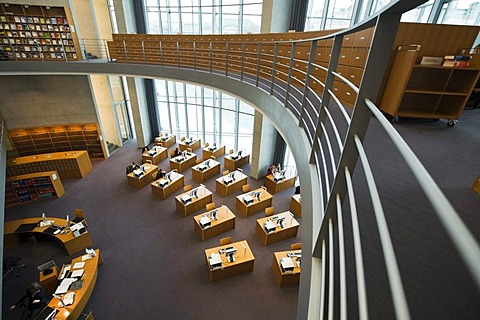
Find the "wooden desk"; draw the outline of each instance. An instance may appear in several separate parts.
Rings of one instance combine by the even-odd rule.
[[[81,280],[83,280],[83,287],[77,290],[68,290],[67,292],[75,292],[74,304],[62,308],[60,302],[57,298],[52,298],[47,306],[58,310],[58,311],[55,317],[56,320],[71,319],[78,319],[86,305],[94,289],[97,277],[99,265],[103,264],[103,259],[99,249],[95,250],[96,256],[84,261],[85,263],[83,269],[85,270]],[[81,256],[72,260],[71,265],[72,269],[75,263],[82,262],[82,256]]]
[[[265,185],[270,193],[275,194],[280,192],[286,189],[293,187],[295,182],[295,176],[287,177],[285,177],[281,180],[277,182],[274,180],[274,176],[272,174],[268,174],[270,175],[267,175],[265,181]]]
[[[216,179],[216,191],[225,197],[229,195],[234,193],[242,188],[242,186],[247,184],[247,175],[246,175],[239,171],[236,170],[220,178]],[[232,178],[232,182],[227,185],[224,180],[227,179],[226,181],[230,181],[230,178]],[[233,174],[233,179],[232,177]]]
[[[243,217],[247,217],[263,210],[266,208],[271,206],[272,202],[272,195],[262,188],[258,188],[258,189],[245,193],[241,195],[237,196],[236,203],[236,207],[237,209]],[[247,205],[244,201],[244,196],[250,195],[254,199],[253,202]],[[261,192],[260,197],[260,201],[258,201],[254,195],[255,192]]]
[[[179,147],[181,151],[184,151],[189,148],[193,151],[197,150],[198,149],[201,147],[201,139],[197,139],[189,140],[191,139],[186,139],[183,141],[179,142]]]
[[[163,135],[165,136],[155,138],[155,143],[158,147],[160,144],[164,147],[168,149],[169,148],[175,144],[176,144],[176,136],[174,135]]]
[[[189,153],[186,157],[180,156],[175,157],[170,159],[170,169],[172,170],[176,169],[177,171],[181,173],[183,172],[194,165],[195,165],[197,157],[198,156],[194,153]],[[183,160],[179,162],[178,163],[177,159],[180,159],[183,158]]]
[[[225,145],[222,146],[217,148],[211,149],[212,147],[211,146],[207,147],[202,150],[202,155],[203,159],[207,159],[211,157],[212,155],[216,158],[223,156],[225,153]]]
[[[198,233],[203,243],[206,240],[214,237],[222,233],[226,232],[235,228],[235,216],[231,210],[227,206],[223,205],[209,212],[194,216],[194,230]],[[202,217],[206,217],[210,222],[210,226],[205,228],[201,227],[200,220]],[[218,212],[216,214],[217,220],[212,219],[210,212],[214,211],[215,210]]]
[[[142,188],[150,183],[154,180],[153,175],[157,173],[158,169],[157,165],[144,164],[145,171],[140,177],[136,177],[134,174],[135,171],[127,175],[128,184],[138,189],[142,189]]]
[[[220,162],[217,161],[212,159],[206,159],[206,160],[199,164],[193,167],[192,168],[192,179],[199,182],[203,182],[216,175],[220,174]],[[205,168],[202,172],[200,168]]]
[[[167,148],[163,147],[155,146],[152,149],[142,154],[142,162],[147,164],[147,160],[151,160],[152,164],[157,165],[168,157],[168,155]]]
[[[295,195],[292,195],[290,205],[290,210],[295,216],[296,217],[301,218],[302,216],[301,197],[300,193]]]
[[[184,176],[180,173],[172,171],[166,174],[170,177],[170,179],[164,178],[158,180],[151,183],[152,194],[162,199],[166,199],[172,194],[184,186]],[[160,182],[169,182],[163,188],[160,184]]]
[[[31,224],[38,223],[43,219],[40,217],[35,217],[33,218],[29,218],[21,219],[5,222],[4,227],[4,246],[6,247],[19,244],[27,239],[29,235],[33,235],[40,239],[43,237],[54,239],[62,243],[69,255],[71,255],[93,245],[88,230],[76,237],[73,234],[69,229],[64,229],[65,233],[62,232],[55,235],[45,232],[50,226],[41,227],[37,225],[35,228],[27,231],[22,231],[16,230],[23,224]],[[53,225],[57,226],[66,227],[67,223],[66,219],[55,217],[47,217],[47,220],[55,220]]]
[[[21,175],[38,172],[53,171],[57,171],[61,179],[78,178],[83,178],[89,174],[92,170],[92,166],[87,151],[69,151],[65,152],[59,152],[19,157],[6,160],[6,177],[16,176]]]
[[[246,240],[241,241],[205,250],[206,261],[209,272],[209,281],[213,282],[238,275],[244,273],[253,272],[255,258]],[[228,262],[224,253],[220,254],[222,264],[220,268],[216,268],[214,269],[210,267],[209,258],[211,254],[218,254],[220,250],[228,247],[232,247],[236,249],[235,258],[235,262]],[[242,246],[242,243],[246,248],[245,250]]]
[[[236,170],[236,169],[248,164],[250,160],[250,155],[244,155],[240,157],[236,158],[238,156],[237,153],[233,153],[228,155],[224,157],[224,165],[225,169],[227,169],[231,171]]]
[[[211,203],[213,200],[212,192],[208,190],[205,186],[202,185],[198,187],[191,190],[180,195],[176,196],[176,210],[180,213],[185,217],[195,212],[205,208],[206,204]],[[185,204],[181,199],[185,196],[190,196],[191,200]],[[191,196],[195,190],[198,194],[198,198]]]
[[[286,211],[269,217],[265,217],[257,220],[256,228],[256,232],[259,237],[262,244],[266,246],[273,243],[297,236],[299,224],[294,218],[292,213],[290,211]],[[267,233],[264,226],[268,222],[272,223],[275,227],[274,231]],[[283,228],[277,223],[278,219],[283,219]]]
[[[274,272],[275,280],[279,286],[290,285],[298,285],[299,283],[300,275],[301,271],[300,260],[297,261],[297,257],[293,256],[291,258],[294,265],[293,271],[282,271],[281,263],[281,259],[288,259],[288,254],[301,254],[301,250],[290,250],[292,251],[274,252],[274,256],[272,266]]]

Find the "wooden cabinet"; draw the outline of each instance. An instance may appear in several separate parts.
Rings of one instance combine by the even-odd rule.
[[[419,47],[412,49],[412,47],[399,47],[385,89],[380,105],[380,109],[390,115],[395,116],[448,119],[450,126],[454,124],[453,120],[458,119],[478,79],[480,72],[479,68],[458,68],[417,64]]]

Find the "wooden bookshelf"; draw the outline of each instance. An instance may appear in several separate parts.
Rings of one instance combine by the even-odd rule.
[[[10,177],[6,179],[5,194],[5,206],[9,207],[34,201],[47,199],[60,198],[65,192],[59,176],[56,171],[50,171],[48,172],[41,172],[22,175]]]
[[[61,7],[0,3],[0,60],[78,60],[79,51],[78,41],[71,23],[73,20],[68,8]]]
[[[79,124],[77,125],[62,125],[47,127],[38,127],[23,129],[18,129],[10,130],[9,133],[12,143],[19,156],[23,156],[55,152],[82,150],[86,150],[91,158],[96,159],[105,159],[106,155],[102,141],[100,132],[96,124]]]

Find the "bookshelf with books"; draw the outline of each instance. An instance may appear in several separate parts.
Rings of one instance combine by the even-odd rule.
[[[81,150],[87,150],[90,158],[97,159],[105,159],[106,157],[100,133],[96,124],[61,125],[46,127],[37,127],[31,128],[10,130],[9,133],[12,143],[19,156],[23,156],[54,152]]]
[[[10,177],[6,179],[5,194],[5,206],[9,207],[34,201],[46,199],[60,198],[65,192],[57,171],[50,171],[48,172],[41,172],[22,175]]]
[[[73,20],[68,7],[61,7],[12,4],[0,3],[0,60],[78,60],[81,55],[78,50],[79,46],[74,27],[71,23]]]

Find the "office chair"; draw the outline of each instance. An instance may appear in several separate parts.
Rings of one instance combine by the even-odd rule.
[[[302,244],[300,243],[293,243],[292,245],[291,243],[290,249],[293,250],[300,250],[302,248]]]
[[[85,220],[84,214],[84,210],[82,209],[75,209],[75,218],[71,221],[74,223],[78,223]]]
[[[211,202],[213,203],[208,203],[206,206],[206,211],[210,211],[214,209],[215,207],[215,202]]]
[[[225,175],[229,174],[229,170],[225,170],[224,172],[223,170],[223,175]]]
[[[219,240],[220,244],[220,245],[224,245],[231,244],[232,242],[232,241],[231,237],[224,237],[226,238],[222,238]]]
[[[268,217],[273,215],[274,213],[274,207],[268,207],[266,208],[265,209],[265,217]]]
[[[204,146],[205,148],[209,147],[209,143],[207,141]]]
[[[17,269],[21,268],[25,268],[28,266],[24,265],[26,264],[20,263],[21,259],[20,257],[6,257],[3,261],[3,275],[2,279],[5,279],[10,273],[14,273],[15,277],[19,277],[19,274],[17,273]]]
[[[249,192],[250,190],[250,184],[245,184],[247,185],[243,185],[242,188],[243,193]]]
[[[188,192],[188,191],[192,190],[192,185],[190,184],[188,185],[187,185],[183,187],[184,191],[184,192]]]

